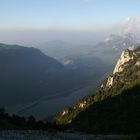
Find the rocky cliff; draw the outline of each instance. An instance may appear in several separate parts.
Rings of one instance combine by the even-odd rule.
[[[139,56],[140,52],[138,51],[131,50],[127,49],[125,49],[122,53],[120,57],[117,62],[112,75],[109,76],[107,80],[106,87],[111,87],[113,84],[114,79],[115,75],[116,75],[124,71],[125,69],[125,68],[129,67],[130,63],[129,65],[129,61],[131,64],[131,62],[135,62],[135,65],[138,66],[140,65]]]
[[[135,53],[127,49],[124,51],[123,51],[117,63],[113,72],[113,74],[117,73],[118,72],[122,72],[123,70],[124,65],[131,60],[133,60],[136,55]]]

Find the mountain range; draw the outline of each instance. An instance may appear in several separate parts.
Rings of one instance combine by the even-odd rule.
[[[19,111],[24,110],[27,108],[36,106],[41,100],[46,100],[51,98],[55,98],[59,97],[66,96],[71,92],[80,87],[81,87],[86,84],[88,80],[87,77],[80,72],[76,70],[66,68],[65,66],[53,58],[50,57],[46,55],[39,50],[35,48],[31,47],[27,47],[16,45],[14,45],[0,44],[0,80],[0,87],[1,91],[0,96],[0,106],[4,106],[8,111],[13,112],[21,112]]]
[[[139,111],[140,102],[140,47],[137,47],[133,49],[125,49],[122,53],[116,64],[112,73],[105,79],[101,85],[97,90],[92,92],[87,96],[80,100],[72,106],[66,107],[60,112],[58,114],[55,119],[55,122],[51,123],[46,122],[46,120],[38,121],[33,116],[27,117],[29,118],[21,117],[14,115],[10,115],[3,110],[5,109],[0,108],[0,129],[3,130],[30,130],[32,129],[49,131],[56,133],[56,131],[64,131],[63,135],[68,132],[71,132],[71,134],[75,134],[74,137],[77,135],[74,131],[78,131],[86,133],[99,134],[100,138],[115,139],[139,139],[139,134],[140,130],[139,126],[140,122],[140,109]],[[9,50],[11,46],[7,45],[1,44],[1,48],[2,52],[1,53],[7,56],[6,61],[3,56],[1,59],[5,60],[4,64],[8,66],[12,61],[8,59],[8,55],[10,58],[15,58],[15,52],[19,49],[31,49],[31,53],[34,49],[35,53],[37,51],[40,55],[40,51],[37,50],[33,48],[28,48],[14,45],[10,53],[4,50]],[[49,59],[56,64],[51,67],[48,71],[54,70],[63,69],[63,66],[53,59],[49,57]],[[10,98],[13,99],[14,93],[15,92],[11,92]],[[16,95],[16,98],[23,95],[19,91],[20,95]],[[10,74],[6,76],[11,80],[13,80],[9,76]],[[109,137],[103,136],[107,133]],[[9,87],[9,82],[7,82],[7,87]],[[2,101],[4,95],[1,94]],[[18,98],[17,102],[22,101]],[[12,67],[12,76],[14,71]],[[16,60],[13,61],[16,62],[17,58],[16,56]],[[111,135],[115,133],[117,135]],[[19,55],[22,56],[22,54]],[[8,94],[7,97],[8,100]],[[25,99],[25,97],[22,98]]]

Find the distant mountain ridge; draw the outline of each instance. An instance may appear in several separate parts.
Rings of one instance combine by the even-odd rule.
[[[89,58],[93,59],[93,57],[97,57],[97,58],[102,60],[106,62],[107,60],[108,62],[108,57],[109,53],[114,61],[110,62],[111,66],[113,64],[114,66],[114,63],[117,59],[123,50],[123,49],[128,48],[132,49],[140,44],[140,39],[136,34],[132,32],[128,32],[124,34],[120,34],[116,32],[116,34],[114,31],[114,33],[107,36],[105,38],[95,45],[80,45],[73,44],[66,42],[58,40],[48,42],[41,47],[40,49],[45,53],[47,52],[49,56],[54,57],[65,65],[74,64],[77,60],[78,59]],[[110,57],[109,58],[110,60]]]

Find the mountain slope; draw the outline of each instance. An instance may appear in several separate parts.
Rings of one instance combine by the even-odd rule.
[[[86,97],[71,107],[65,109],[61,112],[60,113],[57,118],[57,123],[61,125],[65,125],[70,127],[76,129],[88,132],[99,133],[139,133],[140,131],[139,124],[140,126],[140,113],[139,109],[140,103],[140,48],[138,48],[134,50],[128,50],[128,49],[123,52],[115,67],[113,74],[108,77],[101,86],[95,93],[90,95],[91,96]]]
[[[2,106],[6,106],[6,107],[12,104],[20,104],[29,102],[39,98],[43,95],[49,90],[53,91],[51,90],[53,89],[49,87],[52,86],[52,74],[55,73],[63,69],[63,65],[59,63],[59,62],[52,58],[47,56],[37,49],[33,48],[29,48],[16,45],[10,45],[0,44],[0,96],[0,105]]]

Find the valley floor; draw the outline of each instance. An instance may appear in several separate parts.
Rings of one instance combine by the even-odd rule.
[[[140,139],[135,137],[129,136],[112,135],[105,135],[107,136],[101,135],[92,135],[79,133],[77,132],[73,133],[63,132],[64,133],[60,132],[50,133],[43,131],[28,130],[27,132],[26,130],[24,131],[9,130],[7,131],[1,131],[0,134],[0,140],[138,140]]]

